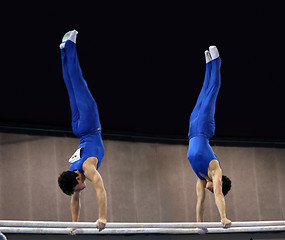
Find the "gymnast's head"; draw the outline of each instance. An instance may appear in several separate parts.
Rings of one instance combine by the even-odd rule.
[[[222,192],[225,197],[230,190],[231,188],[231,181],[228,177],[223,175],[222,178]],[[213,182],[211,181],[207,181],[206,188],[207,189],[211,192],[214,193]]]
[[[85,179],[84,175],[80,173],[77,171],[65,171],[59,176],[58,181],[59,186],[64,193],[70,196],[71,195],[75,192],[79,192],[86,188]]]
[[[227,194],[231,189],[231,181],[227,176],[223,175],[222,178],[222,191],[224,196],[228,195]]]

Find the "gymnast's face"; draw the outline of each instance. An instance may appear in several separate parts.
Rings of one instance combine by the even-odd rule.
[[[74,192],[80,192],[84,189],[86,188],[86,184],[84,180],[80,177],[78,177],[80,176],[76,177],[76,179],[78,183],[74,188],[73,187]]]

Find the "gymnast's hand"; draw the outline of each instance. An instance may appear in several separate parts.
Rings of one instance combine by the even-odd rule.
[[[97,227],[99,230],[100,231],[101,231],[105,228],[107,221],[105,218],[100,218],[96,221]]]
[[[200,227],[202,228],[196,228],[198,234],[202,235],[207,233],[208,231],[208,229],[204,227]]]
[[[70,231],[70,235],[76,235],[75,231],[76,229],[75,228],[71,228]]]
[[[224,219],[221,219],[222,225],[223,223],[223,228],[230,228],[232,224],[231,222],[232,221],[226,218],[222,218]]]

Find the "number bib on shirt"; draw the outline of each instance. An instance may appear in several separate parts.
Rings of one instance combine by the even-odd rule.
[[[79,149],[76,150],[76,151],[69,160],[70,163],[73,163],[79,160],[80,160],[81,156],[80,155],[81,148]]]

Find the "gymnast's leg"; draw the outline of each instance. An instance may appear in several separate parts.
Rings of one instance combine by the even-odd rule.
[[[62,49],[65,55],[67,73],[69,77],[73,91],[75,101],[77,106],[79,117],[76,128],[78,136],[80,137],[91,133],[95,133],[101,130],[101,127],[97,105],[89,90],[86,82],[83,77],[76,51],[76,46],[75,41],[77,32],[75,30],[71,32],[73,39],[69,40],[69,39],[64,42],[64,46]]]
[[[204,100],[209,83],[211,75],[211,70],[212,66],[211,59],[212,61],[211,56],[208,50],[205,52],[206,68],[204,82],[202,88],[199,95],[195,106],[191,114],[190,119],[189,128],[188,137],[193,134],[198,130],[196,125],[198,124],[198,118],[200,111],[202,103]]]
[[[61,49],[62,70],[64,81],[68,92],[70,103],[72,115],[72,128],[75,135],[78,136],[77,128],[79,117],[79,112],[77,106],[75,97],[72,85],[67,68],[67,62],[65,49]]]
[[[212,65],[211,74],[207,90],[206,90],[204,99],[201,106],[200,113],[200,121],[199,125],[200,131],[206,134],[210,138],[214,135],[215,127],[215,119],[214,119],[216,103],[217,96],[221,85],[220,71],[221,63],[221,59],[220,59],[218,50],[215,46],[211,46],[210,48],[210,52],[212,59]]]

